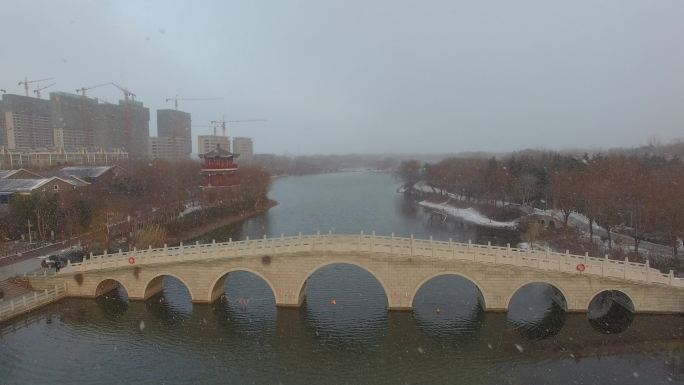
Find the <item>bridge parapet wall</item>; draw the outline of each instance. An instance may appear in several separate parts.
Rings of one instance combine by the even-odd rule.
[[[173,247],[153,248],[86,257],[82,263],[71,263],[60,271],[59,275],[128,267],[225,258],[240,258],[252,256],[272,256],[313,251],[340,253],[346,252],[394,255],[398,257],[428,257],[447,260],[461,260],[487,264],[513,266],[531,269],[597,277],[611,278],[619,280],[684,288],[684,279],[675,277],[671,270],[667,275],[645,264],[570,254],[466,243],[438,241],[360,233],[352,235],[324,234],[289,236],[217,243],[181,245]]]

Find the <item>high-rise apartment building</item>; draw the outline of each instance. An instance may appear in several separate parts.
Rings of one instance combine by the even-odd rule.
[[[5,115],[3,111],[3,104],[1,98],[0,100],[0,146],[5,147],[7,144],[7,138],[5,122]]]
[[[164,109],[162,110],[157,110],[157,136],[161,138],[182,139],[184,144],[183,150],[188,157],[192,151],[191,113],[169,109]]]
[[[39,150],[54,149],[68,152],[99,148],[106,151],[120,149],[130,154],[131,158],[147,157],[149,132],[149,110],[140,102],[129,100],[122,100],[117,104],[99,103],[97,99],[61,92],[52,92],[48,100],[9,94],[3,95],[0,105],[0,145],[13,150]],[[190,148],[184,140],[184,148]]]
[[[95,121],[94,140],[96,146],[106,148],[122,148],[128,152],[131,158],[148,157],[149,125],[149,109],[143,106],[142,102],[120,100],[118,104],[104,103],[98,105],[98,114]]]
[[[253,155],[253,143],[251,138],[243,137],[234,137],[233,140],[233,153],[238,155],[243,160],[250,160]]]
[[[217,148],[217,145],[224,150],[230,151],[230,143],[229,138],[225,136],[213,135],[198,135],[198,155],[205,154]]]
[[[185,152],[186,144],[186,140],[183,138],[152,137],[150,137],[148,141],[148,153],[150,158],[155,159],[177,160],[181,159],[188,158],[188,154]]]
[[[95,146],[95,132],[96,122],[99,117],[99,108],[98,100],[79,95],[60,92],[52,92],[50,95],[50,104],[52,123],[54,131],[54,147],[63,149],[86,148]],[[102,143],[102,147],[111,147],[106,145],[106,143]]]
[[[13,149],[24,149],[51,148],[54,144],[54,138],[51,120],[50,106],[49,101],[25,96],[10,94],[4,94],[1,107],[4,120],[4,133],[6,137],[5,143],[8,148]]]

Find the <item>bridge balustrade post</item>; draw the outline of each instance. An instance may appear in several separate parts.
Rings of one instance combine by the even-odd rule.
[[[624,261],[623,268],[623,279],[626,279],[627,277],[627,268],[629,261],[628,257],[626,256]]]
[[[646,270],[646,282],[649,283],[651,282],[650,275],[650,264],[648,259],[647,259],[644,266]]]
[[[394,243],[395,241],[394,236],[394,232],[391,233],[390,246],[390,253],[393,254],[394,254]]]
[[[675,271],[671,270],[669,272],[668,282],[670,286],[672,286],[674,282],[674,272]]]
[[[601,273],[602,277],[605,277],[606,275],[605,267],[608,260],[608,254],[605,254],[603,261],[602,259],[601,268]]]
[[[433,241],[433,239],[432,234],[429,239],[430,243],[431,253],[431,257],[434,258],[435,256],[435,247]]]
[[[410,255],[413,256],[414,256],[415,251],[414,250],[414,236],[412,233],[410,236]]]

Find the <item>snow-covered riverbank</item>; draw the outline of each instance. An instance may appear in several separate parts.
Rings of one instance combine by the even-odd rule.
[[[452,216],[457,217],[469,222],[482,226],[497,228],[506,228],[513,229],[517,227],[518,221],[516,220],[507,222],[495,221],[485,216],[473,208],[460,208],[449,205],[446,203],[435,203],[427,201],[420,201],[419,205],[440,211]]]

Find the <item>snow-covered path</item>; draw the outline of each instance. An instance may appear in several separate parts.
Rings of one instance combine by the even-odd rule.
[[[485,216],[473,208],[460,208],[454,207],[445,203],[435,203],[427,201],[422,201],[418,203],[422,206],[434,209],[452,216],[458,217],[469,222],[482,226],[497,228],[510,228],[512,229],[517,227],[517,221],[502,222],[493,220]]]

